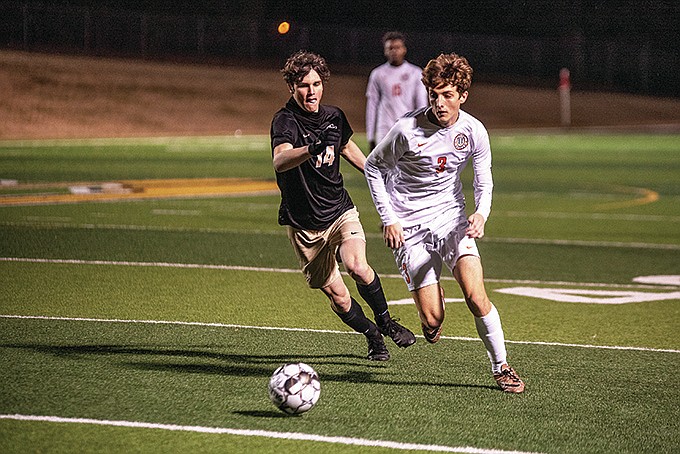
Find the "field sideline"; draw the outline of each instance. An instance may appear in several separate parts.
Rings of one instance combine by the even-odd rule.
[[[0,205],[0,355],[0,452],[48,452],[306,452],[353,453],[423,452],[504,453],[677,452],[680,448],[680,402],[674,380],[680,361],[680,256],[680,203],[678,135],[493,134],[495,198],[486,238],[480,241],[488,290],[503,319],[510,360],[527,381],[527,393],[509,397],[495,389],[484,351],[453,279],[446,275],[447,316],[441,343],[427,346],[422,337],[406,351],[389,344],[392,359],[383,365],[365,360],[365,342],[334,318],[321,294],[307,289],[282,228],[275,223],[279,195],[270,191],[125,200]],[[48,197],[75,182],[158,181],[162,180],[235,179],[272,183],[271,156],[265,136],[239,137],[0,141],[0,180],[0,198]],[[383,246],[376,216],[362,175],[345,167],[345,182],[366,227],[369,260],[382,278],[393,314],[419,334],[419,320],[389,251]],[[286,417],[272,406],[265,393],[269,375],[280,363],[306,361],[319,372],[323,389],[319,404],[303,417]]]

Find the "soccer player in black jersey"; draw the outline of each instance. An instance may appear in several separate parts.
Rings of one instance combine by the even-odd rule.
[[[325,83],[329,80],[330,72],[324,59],[319,55],[305,51],[300,51],[290,56],[281,72],[292,96],[284,107],[275,114],[271,127],[271,140],[273,164],[282,198],[278,218],[279,224],[286,226],[289,238],[310,288],[319,288],[330,300],[332,309],[346,325],[366,336],[368,343],[368,356],[370,360],[384,361],[389,359],[389,353],[383,340],[383,335],[390,336],[399,347],[407,347],[416,342],[414,334],[391,318],[379,277],[367,262],[365,236],[358,212],[344,186],[340,166],[340,155],[362,173],[366,159],[363,153],[351,139],[353,132],[342,110],[334,106],[320,105]],[[356,284],[359,293],[372,309],[376,320],[375,324],[366,317],[361,307],[351,295],[339,271],[338,256]]]

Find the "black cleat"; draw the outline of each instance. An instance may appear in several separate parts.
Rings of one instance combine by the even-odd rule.
[[[413,345],[416,341],[414,333],[397,322],[398,319],[389,318],[383,324],[379,324],[378,327],[382,334],[391,338],[399,348],[405,348]]]
[[[371,337],[367,336],[368,348],[368,352],[367,359],[374,361],[386,361],[390,359],[390,355],[382,337],[379,333],[376,337]]]

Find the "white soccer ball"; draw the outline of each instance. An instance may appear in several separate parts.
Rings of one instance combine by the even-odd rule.
[[[269,384],[269,395],[272,402],[279,409],[288,414],[300,414],[309,410],[315,405],[319,398],[320,394],[320,383],[318,375],[313,368],[304,363],[290,363],[283,365],[276,369],[271,377]]]

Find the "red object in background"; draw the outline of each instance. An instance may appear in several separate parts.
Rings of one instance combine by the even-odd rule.
[[[567,127],[571,126],[571,119],[570,86],[571,86],[570,79],[570,71],[566,68],[562,68],[559,73],[559,86],[558,90],[560,97],[560,122],[563,127]]]
[[[559,88],[570,88],[571,83],[570,82],[570,73],[569,69],[565,68],[562,68],[559,73]]]

